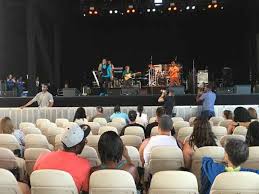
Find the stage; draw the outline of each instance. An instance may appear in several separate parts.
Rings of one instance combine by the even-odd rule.
[[[121,96],[107,96],[103,97],[99,96],[90,96],[68,97],[54,97],[55,102],[54,105],[56,107],[76,107],[80,106],[87,107],[103,106],[106,107],[113,106],[118,104],[122,106],[135,106],[141,104],[145,106],[157,106],[162,105],[156,101],[160,95],[136,96]],[[216,105],[247,105],[251,104],[255,105],[259,104],[259,94],[237,95],[239,94],[228,94],[224,95],[217,95]],[[23,105],[27,102],[33,98],[31,97],[0,97],[0,107],[19,107]],[[193,106],[197,105],[195,99],[196,95],[187,94],[185,95],[175,95],[176,102],[176,106]],[[35,102],[34,107],[37,106]]]

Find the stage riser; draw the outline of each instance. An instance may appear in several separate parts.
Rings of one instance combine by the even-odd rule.
[[[31,122],[35,123],[38,118],[46,118],[55,123],[56,118],[66,118],[72,121],[77,107],[54,107],[52,108],[26,108],[22,110],[18,108],[0,108],[0,118],[7,116],[12,119],[17,128],[20,122]],[[177,116],[183,117],[187,122],[190,117],[197,116],[201,110],[201,106],[176,106],[174,110]],[[248,107],[252,107],[259,111],[259,105],[225,105],[223,106],[215,106],[215,110],[216,116],[222,116],[223,110],[229,110],[233,111],[236,107],[241,106],[248,108]],[[157,106],[146,106],[144,112],[147,113],[149,118],[155,116],[155,113]],[[95,113],[95,107],[85,107],[88,117],[92,117]],[[125,106],[120,109],[127,114],[129,110],[136,110],[136,106]],[[104,110],[107,115],[111,115],[113,112],[113,107],[104,107]]]

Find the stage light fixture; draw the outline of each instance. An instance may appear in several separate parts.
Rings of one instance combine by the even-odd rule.
[[[117,14],[118,12],[118,10],[114,10],[114,13]]]
[[[189,10],[190,8],[190,6],[188,6],[187,5],[186,10]]]
[[[89,13],[91,15],[94,13],[90,10]]]
[[[114,12],[111,10],[108,12],[111,14]]]
[[[85,12],[83,15],[84,16],[86,16]]]
[[[222,6],[221,9],[222,10],[225,8]]]
[[[135,13],[137,11],[134,9],[132,9],[132,13]]]
[[[170,7],[168,7],[168,11],[171,11],[173,9]]]
[[[98,13],[98,11],[95,10],[94,13],[96,16]]]
[[[152,12],[155,12],[157,10],[154,8],[153,7]]]
[[[212,7],[217,8],[218,6],[218,4],[214,4],[214,6]]]
[[[149,9],[147,9],[148,14],[151,10]]]
[[[173,10],[176,11],[177,9],[177,7],[174,7]]]
[[[127,13],[130,13],[130,10],[128,8]]]
[[[209,9],[213,7],[212,6],[210,3],[208,6]]]
[[[192,10],[196,9],[196,6],[192,6]]]

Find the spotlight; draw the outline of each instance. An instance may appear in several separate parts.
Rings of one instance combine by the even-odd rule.
[[[111,10],[108,12],[111,14],[114,12]]]
[[[196,7],[197,6],[192,6],[192,10],[194,10]]]
[[[130,13],[130,10],[128,8],[127,13]]]
[[[212,6],[210,3],[208,6],[209,9],[213,7]]]
[[[153,7],[152,12],[155,12],[157,10],[154,8]]]
[[[135,9],[132,9],[132,13],[135,13]]]
[[[177,7],[174,7],[173,10],[176,11],[177,9]]]
[[[225,8],[222,6],[221,9],[222,10]]]
[[[149,9],[147,9],[148,14],[151,10]]]
[[[96,15],[99,13],[95,10],[94,13]]]
[[[83,14],[83,16],[86,16],[86,14]]]
[[[89,11],[89,14],[92,15],[94,13],[91,11]]]
[[[217,8],[218,6],[218,4],[214,4],[214,8]]]
[[[171,11],[173,9],[170,7],[168,7],[168,11]]]
[[[190,6],[188,6],[187,5],[186,10],[189,10],[190,8]]]
[[[118,10],[114,10],[114,13],[117,14],[118,12]]]

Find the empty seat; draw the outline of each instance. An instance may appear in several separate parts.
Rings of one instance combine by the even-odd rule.
[[[114,118],[113,117],[112,122],[118,122],[122,124],[124,127],[126,124],[126,120],[122,118]]]
[[[26,168],[24,159],[16,157],[12,151],[6,148],[0,148],[0,168],[7,169],[5,170],[10,170],[15,173],[20,180],[25,180],[26,174]]]
[[[126,147],[128,151],[129,156],[133,164],[137,167],[142,167],[142,163],[140,159],[140,155],[138,149],[132,146],[126,146]]]
[[[77,123],[73,122],[70,122],[66,123],[64,128],[69,128],[78,127],[79,125]]]
[[[193,174],[189,172],[179,171],[164,171],[162,172],[158,172],[153,175],[150,186],[149,193],[150,194],[170,194],[174,193],[185,194],[198,194],[198,185],[196,177]]]
[[[228,128],[228,127],[233,121],[229,119],[230,120],[224,120],[219,123],[219,127],[220,126],[227,128]]]
[[[242,135],[227,135],[223,136],[220,140],[220,143],[223,148],[226,144],[228,140],[233,139],[238,139],[244,141],[245,141],[245,137]]]
[[[88,122],[87,125],[89,125],[91,129],[93,135],[98,135],[99,129],[101,127],[99,123],[93,122]]]
[[[180,128],[180,130],[178,132],[177,139],[183,143],[186,137],[190,136],[191,135],[193,131],[193,127],[182,127],[184,128]]]
[[[98,157],[97,151],[93,148],[87,145],[85,145],[83,150],[79,156],[86,159],[90,162],[91,166],[94,167],[100,165],[101,163]]]
[[[32,194],[65,194],[63,193],[70,194],[78,194],[78,190],[71,175],[68,173],[63,171],[55,170],[37,170],[32,173],[30,179],[31,186],[31,190]]]
[[[125,135],[135,135],[141,137],[143,139],[145,139],[145,134],[143,128],[138,126],[128,126],[130,127],[126,127],[124,134]]]
[[[152,117],[149,119],[149,123],[152,123],[156,121],[157,117]]]
[[[15,177],[14,176],[10,171],[4,169],[0,169],[0,194],[22,194],[22,193],[19,187]]]
[[[148,165],[145,167],[148,173],[153,174],[160,171],[177,170],[182,167],[184,166],[183,155],[181,149],[177,147],[167,146],[160,146],[162,147],[157,147],[153,148],[150,155],[150,159]]]
[[[224,148],[215,146],[206,146],[208,147],[203,147],[196,150],[193,155],[192,158],[192,162],[191,171],[196,177],[198,181],[199,186],[200,188],[200,182],[201,166],[202,158],[206,156],[206,157],[210,157],[214,159],[215,161],[220,162],[222,163],[224,160]]]
[[[190,126],[189,122],[185,121],[178,121],[173,123],[173,127],[177,135],[179,133],[177,132],[181,129],[180,128],[186,127],[190,127]]]
[[[19,129],[30,128],[36,128],[35,124],[30,122],[21,122],[19,125]]]
[[[259,169],[259,146],[254,146],[256,147],[249,147],[249,156],[247,160],[243,165],[242,163],[242,167],[253,169]]]
[[[98,154],[98,144],[100,137],[100,135],[90,135],[92,136],[87,136],[87,145],[94,148],[97,152]]]
[[[100,126],[106,126],[107,124],[107,120],[104,118],[96,118],[92,121],[95,122],[96,122],[100,124]]]
[[[234,130],[233,134],[237,135],[241,135],[246,136],[247,132],[248,129],[246,127],[242,126],[237,126]]]
[[[109,193],[116,194],[123,194],[121,193],[130,194],[135,194],[138,192],[137,191],[134,180],[132,176],[132,175],[125,171],[121,170],[100,170],[93,173],[90,178],[89,189],[89,194],[105,194]]]
[[[102,135],[104,133],[108,131],[113,131],[117,133],[118,135],[118,132],[116,128],[115,127],[107,126],[102,126],[104,127],[100,127],[99,130],[98,135]]]
[[[62,135],[64,134],[59,134],[55,136],[55,148],[53,149],[58,150],[63,150],[63,145],[61,141]]]
[[[49,125],[50,123],[51,122],[47,119],[37,119],[36,122],[36,126],[41,129],[44,128],[44,127]]]
[[[51,150],[53,150],[53,146],[50,144],[49,143],[46,137],[46,136],[38,134],[29,134],[25,136],[25,146],[26,150],[28,148],[45,148]]]
[[[106,124],[108,125],[106,126],[111,126],[116,128],[118,130],[118,134],[120,134],[122,130],[123,126],[124,127],[121,123],[117,122],[110,122]]]
[[[23,128],[22,130],[24,134],[24,135],[33,134],[42,134],[41,130],[35,127],[26,127],[28,128]]]
[[[180,121],[184,121],[185,120],[181,117],[173,117],[172,119],[173,123]]]
[[[14,135],[8,134],[0,134],[0,147],[7,148],[13,151],[17,150],[21,150],[21,147],[19,143],[15,137]]]
[[[152,128],[151,131],[151,132],[150,136],[152,136],[150,137],[155,136],[159,134],[158,130],[158,126],[156,126]]]
[[[225,119],[222,117],[211,117],[210,120],[211,121],[213,122],[213,126],[218,126],[220,122],[224,121]]]
[[[50,127],[48,130],[47,134],[46,135],[49,143],[53,145],[55,145],[55,139],[56,135],[62,134],[66,131],[65,130],[64,128],[56,127]]]
[[[213,134],[214,133],[218,140],[220,140],[223,136],[227,135],[227,129],[225,127],[219,126],[213,126],[212,129]]]
[[[36,161],[41,154],[45,154],[50,152],[50,150],[42,148],[29,148],[25,150],[24,157],[26,165],[26,170],[29,176],[30,176],[33,170],[34,165]]]
[[[258,194],[259,192],[259,175],[251,172],[226,172],[218,175],[215,179],[212,185],[211,189],[210,194]]]
[[[68,119],[62,118],[57,118],[55,122],[58,128],[59,127],[65,128],[65,127],[69,121]]]
[[[125,136],[121,136],[121,139],[124,145],[127,146],[132,146],[137,148],[138,150],[139,148],[142,143],[142,138],[138,136],[132,135],[123,135]]]

